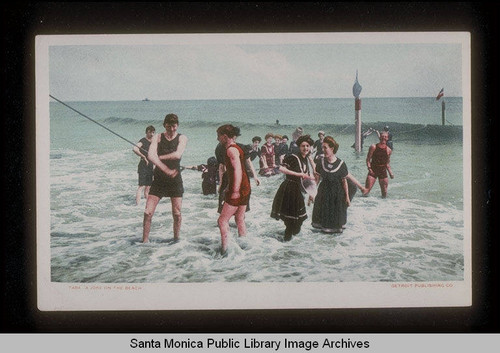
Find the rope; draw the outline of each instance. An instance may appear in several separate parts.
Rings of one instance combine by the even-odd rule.
[[[50,97],[73,111],[86,118],[96,124],[100,126],[113,134],[117,136],[136,147],[138,146],[133,142],[127,139],[105,126],[93,119],[75,109],[62,101],[49,94]],[[148,153],[148,151],[140,147],[138,147],[140,149],[144,152]]]
[[[340,131],[341,134],[343,132],[352,126],[348,125],[345,127],[345,128]]]

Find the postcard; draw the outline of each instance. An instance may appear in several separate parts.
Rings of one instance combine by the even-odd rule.
[[[314,33],[37,35],[36,41],[37,304],[41,311],[390,308],[469,307],[472,301],[471,256],[471,38],[468,32],[428,32],[332,33]]]

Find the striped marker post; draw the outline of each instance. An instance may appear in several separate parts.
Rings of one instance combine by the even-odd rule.
[[[355,151],[359,153],[361,152],[361,125],[362,127],[361,118],[361,99],[359,98],[355,98]]]
[[[361,118],[361,102],[360,95],[362,88],[358,81],[358,72],[356,69],[356,78],[355,82],[353,86],[353,95],[355,98],[355,145],[354,145],[356,153],[360,153],[362,148],[361,142],[361,125],[362,127]]]

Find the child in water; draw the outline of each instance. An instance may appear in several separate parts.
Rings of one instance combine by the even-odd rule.
[[[195,170],[202,172],[202,189],[203,195],[209,195],[217,193],[216,188],[219,181],[218,174],[218,163],[216,157],[211,157],[207,159],[207,163],[195,166],[189,166],[184,168],[188,169]]]

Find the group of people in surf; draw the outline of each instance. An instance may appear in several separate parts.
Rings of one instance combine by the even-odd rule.
[[[246,236],[245,214],[249,209],[252,176],[257,186],[261,183],[258,176],[269,176],[283,173],[285,177],[275,194],[269,215],[276,220],[283,220],[285,227],[284,240],[288,241],[299,232],[307,216],[305,201],[306,194],[309,204],[313,203],[312,226],[326,233],[342,233],[347,221],[347,210],[358,187],[366,197],[378,178],[383,198],[387,197],[388,177],[394,178],[390,165],[391,149],[387,144],[389,137],[388,131],[378,132],[379,142],[371,145],[366,158],[368,172],[364,186],[349,173],[346,163],[336,156],[340,144],[331,136],[326,136],[323,131],[318,132],[318,141],[303,133],[303,129],[299,127],[293,132],[291,144],[287,147],[287,137],[273,134],[266,134],[264,145],[259,150],[260,136],[253,137],[251,146],[235,142],[240,134],[239,128],[230,124],[221,125],[216,131],[218,143],[214,157],[209,158],[206,165],[182,167],[180,163],[188,140],[185,135],[178,133],[179,120],[176,114],[167,114],[163,123],[165,131],[155,135],[154,127],[148,126],[144,137],[134,147],[134,152],[142,158],[138,166],[139,182],[136,198],[138,204],[143,191],[146,198],[143,222],[143,242],[148,242],[152,218],[159,202],[164,196],[171,199],[173,223],[173,235],[176,241],[180,237],[182,198],[184,190],[181,173],[182,169],[187,168],[201,171],[211,176],[203,179],[202,188],[204,194],[213,194],[219,185],[218,225],[221,237],[221,253],[227,252],[230,220],[234,215],[239,237]],[[255,170],[252,160],[259,157],[259,174]]]

